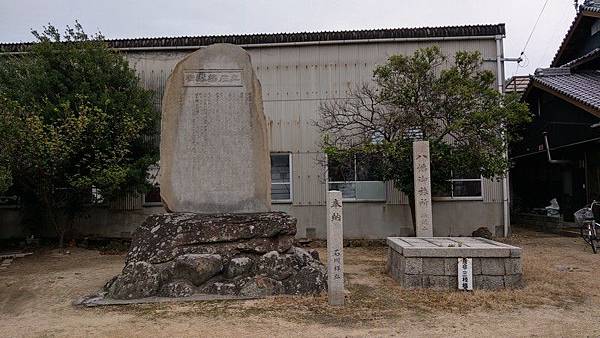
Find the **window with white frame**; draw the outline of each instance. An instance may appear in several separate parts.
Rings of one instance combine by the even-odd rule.
[[[443,189],[437,191],[433,191],[433,197],[436,197],[440,199],[461,199],[482,198],[482,178],[476,171],[468,172],[460,172],[452,170],[451,175],[452,178],[448,180],[448,182]]]
[[[328,186],[329,190],[337,190],[342,192],[343,199],[347,201],[385,201],[386,197],[385,188],[385,184],[377,174],[374,165],[373,159],[366,155],[357,154],[342,162],[328,158]]]
[[[291,176],[292,162],[290,153],[271,153],[271,200],[274,202],[291,202],[292,198],[292,185]]]

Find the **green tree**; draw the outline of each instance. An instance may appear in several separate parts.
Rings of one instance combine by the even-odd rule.
[[[129,192],[142,192],[146,187],[146,168],[158,160],[158,149],[150,140],[156,129],[158,114],[152,106],[152,93],[140,86],[138,78],[122,55],[108,48],[100,34],[89,37],[77,21],[73,28],[68,27],[63,35],[51,24],[40,33],[32,31],[38,41],[30,46],[25,53],[17,55],[0,54],[0,131],[3,136],[0,140],[0,189],[5,189],[11,184],[22,198],[24,210],[44,215],[42,220],[56,229],[62,248],[65,234],[75,220],[96,197],[108,201]]]
[[[327,101],[320,106],[320,120],[316,123],[323,135],[323,148],[328,157],[341,163],[358,153],[372,157],[372,165],[383,179],[392,181],[397,189],[405,193],[409,198],[414,225],[414,201],[412,143],[415,139],[429,140],[430,144],[432,191],[445,191],[452,173],[475,173],[486,178],[502,177],[510,165],[505,155],[507,143],[516,140],[520,126],[531,120],[526,104],[520,102],[516,95],[503,95],[494,87],[495,77],[492,72],[483,69],[480,52],[458,52],[450,63],[437,46],[417,50],[412,56],[394,55],[385,63],[374,70],[374,85],[364,84],[353,90],[350,99]]]

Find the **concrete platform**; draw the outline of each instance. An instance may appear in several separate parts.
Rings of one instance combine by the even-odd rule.
[[[391,276],[406,288],[421,288],[458,289],[458,258],[472,258],[472,280],[474,289],[488,289],[519,288],[523,286],[522,275],[521,248],[482,238],[476,237],[389,237],[387,241],[389,247],[388,254],[388,270]]]

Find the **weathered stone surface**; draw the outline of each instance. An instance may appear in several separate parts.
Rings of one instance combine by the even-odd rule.
[[[194,294],[194,287],[189,281],[185,280],[176,280],[165,285],[161,288],[160,295],[164,297],[175,297],[173,298],[182,297],[186,297],[190,296]]]
[[[500,275],[500,276],[505,274],[505,268],[504,263],[505,259],[501,258],[481,258],[481,267],[483,275]]]
[[[472,232],[472,237],[479,237],[489,239],[493,239],[493,235],[489,230],[487,227],[481,227]]]
[[[173,265],[173,278],[186,280],[197,286],[198,286],[217,274],[220,273],[223,268],[222,259],[220,255],[210,254],[186,254],[176,258]]]
[[[520,288],[524,286],[522,261],[520,255],[521,249],[510,245],[482,238],[454,237],[435,237],[429,238],[401,237],[389,237],[388,242],[388,253],[387,272],[405,288],[428,288],[458,290],[459,284],[458,277],[460,268],[458,262],[460,258],[470,258],[472,262],[473,289],[496,290],[506,288]],[[512,257],[513,250],[518,256]]]
[[[482,258],[473,258],[472,261],[472,271],[473,275],[480,275],[482,274],[481,259]]]
[[[430,275],[444,275],[445,273],[445,263],[444,258],[432,258],[428,257],[422,259],[422,270],[423,274]]]
[[[303,267],[294,275],[283,282],[286,294],[293,294],[297,295],[304,294],[317,294],[327,289],[327,273],[325,267],[317,262],[311,262],[311,263]]]
[[[444,269],[444,274],[450,276],[457,276],[458,274],[458,263],[456,258],[445,258],[444,261],[445,266]]]
[[[413,141],[413,148],[414,183],[415,209],[416,231],[416,237],[433,237],[432,211],[431,190],[430,159],[429,141]]]
[[[230,257],[241,252],[248,252],[265,253],[271,251],[285,252],[291,248],[296,230],[296,220],[287,214],[280,212],[270,212],[266,213],[234,214],[204,214],[182,213],[162,214],[149,216],[146,220],[133,234],[131,248],[126,258],[126,263],[138,261],[145,261],[155,264],[171,261],[176,257],[185,254],[198,254],[207,253]]]
[[[505,271],[507,275],[517,274],[521,274],[522,272],[522,262],[520,258],[509,258],[504,260],[505,266]]]
[[[227,44],[215,44],[192,53],[177,64],[166,83],[162,106],[160,179],[162,200],[167,210],[175,212],[194,212],[205,213],[228,212],[264,212],[270,210],[270,168],[268,130],[262,102],[261,86],[253,70],[249,54],[238,46]]]
[[[268,277],[262,276],[257,276],[255,277],[250,277],[241,289],[239,293],[241,296],[254,297],[261,297],[278,294],[284,294],[285,290],[282,282]]]
[[[281,255],[276,251],[272,251],[263,255],[258,259],[257,266],[257,273],[270,278],[281,281],[289,277],[300,267],[297,260],[295,260],[293,255]]]
[[[450,287],[450,276],[446,276],[442,275],[443,276],[427,275],[423,275],[423,287],[425,288],[442,289],[449,289]],[[456,281],[456,278],[452,279]]]
[[[307,250],[306,250],[310,255],[313,259],[318,260],[320,260],[320,257],[318,251],[315,249],[309,249]]]
[[[474,289],[494,290],[498,290],[504,288],[504,276],[479,275],[475,275],[474,278]]]
[[[246,257],[238,257],[232,259],[229,263],[226,270],[225,275],[226,278],[233,278],[244,274],[248,272],[252,269],[253,262],[250,258]]]
[[[160,286],[160,271],[155,267],[153,265],[146,262],[134,262],[126,265],[122,274],[111,280],[106,286],[107,291],[112,299],[131,299],[148,297],[156,294]]]
[[[415,275],[408,274],[404,274],[403,277],[403,281],[402,283],[403,287],[408,289],[421,288],[423,287],[422,275],[421,274]]]
[[[426,238],[404,237],[388,237],[387,242],[389,246],[406,257],[469,257],[473,258],[478,257],[519,257],[521,249],[513,246],[495,241],[482,238],[460,237],[434,237]]]
[[[405,258],[404,263],[405,268],[404,272],[407,274],[418,274],[422,273],[423,259],[421,258],[415,258],[411,257],[409,258]]]
[[[109,298],[141,298],[153,296],[182,297],[197,293],[257,297],[280,294],[319,294],[327,289],[326,267],[305,250],[291,245],[292,237],[295,232],[295,219],[281,213],[272,212],[263,214],[219,214],[215,215],[181,214],[151,216],[136,232],[127,259],[127,264],[121,275],[108,282],[105,288]],[[220,226],[224,229],[220,235],[216,228]],[[240,229],[234,229],[235,223]]]

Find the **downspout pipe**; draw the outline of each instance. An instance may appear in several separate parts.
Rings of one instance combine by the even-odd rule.
[[[502,183],[503,187],[502,189],[503,211],[503,233],[504,237],[508,237],[510,224],[509,185],[508,169],[504,176],[503,174]],[[503,43],[502,42],[503,36],[499,35],[495,38],[496,44],[497,81],[498,90],[500,93],[504,93],[503,86],[504,81],[503,62],[504,62]],[[505,153],[502,155],[508,160],[508,144],[506,144]]]
[[[552,159],[550,150],[547,132],[545,132],[543,133],[544,139],[544,143],[546,150],[548,163],[553,164],[569,164],[572,162],[569,160],[554,160]]]

